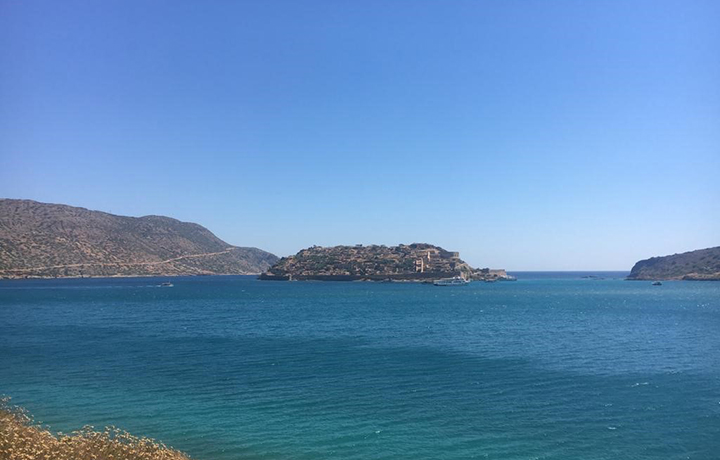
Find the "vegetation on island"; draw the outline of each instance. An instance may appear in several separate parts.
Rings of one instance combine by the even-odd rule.
[[[720,247],[716,247],[661,257],[655,257],[637,262],[633,267],[629,276],[628,280],[711,280],[720,281]]]
[[[83,459],[104,460],[191,460],[188,456],[150,438],[137,437],[114,427],[108,427],[101,431],[96,431],[91,425],[69,434],[54,434],[46,428],[36,425],[26,411],[18,407],[9,406],[9,398],[0,398],[0,459],[13,460],[79,460]]]
[[[272,280],[315,280],[338,281],[366,280],[371,281],[420,281],[459,276],[469,279],[508,278],[504,270],[475,269],[459,258],[459,253],[448,251],[440,247],[424,243],[415,243],[407,245],[403,244],[396,246],[373,245],[367,246],[362,245],[325,247],[315,246],[299,251],[296,255],[282,258],[267,271],[261,275],[261,279]]]
[[[199,225],[161,216],[127,217],[63,205],[41,203],[29,200],[0,199],[0,278],[57,277],[213,275],[218,274],[260,274],[279,259],[274,255],[256,248],[232,246],[218,238],[207,229]]]

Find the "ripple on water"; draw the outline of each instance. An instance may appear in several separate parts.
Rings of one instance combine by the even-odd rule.
[[[709,283],[669,283],[660,291],[617,280],[537,279],[513,283],[475,284],[451,291],[416,285],[345,283],[265,283],[241,277],[176,280],[174,289],[147,289],[154,280],[80,280],[17,284],[0,283],[0,389],[60,431],[70,431],[84,424],[121,426],[133,432],[154,436],[201,459],[306,458],[381,459],[427,458],[590,459],[712,458],[720,449],[720,335],[720,286]]]

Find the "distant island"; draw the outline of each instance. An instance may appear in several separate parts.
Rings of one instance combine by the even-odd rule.
[[[58,204],[47,204],[29,200],[0,199],[0,278],[25,278],[207,275],[230,274],[259,274],[279,260],[277,256],[257,248],[232,246],[218,238],[207,229],[199,225],[161,216],[127,217]]]
[[[686,280],[709,281],[720,281],[720,246],[661,257],[655,257],[637,262],[633,267],[627,279],[632,280]]]
[[[466,279],[490,281],[514,279],[503,270],[475,269],[459,258],[459,252],[448,251],[440,247],[424,243],[416,243],[407,245],[403,244],[397,246],[369,245],[323,247],[315,246],[299,251],[296,255],[282,258],[259,277],[264,280],[281,280],[285,281],[300,280],[343,281],[430,281],[442,278],[461,276]]]

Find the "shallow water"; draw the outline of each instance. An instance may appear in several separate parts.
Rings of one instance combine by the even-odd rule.
[[[467,459],[720,459],[720,282],[667,282],[656,288],[648,282],[625,282],[617,272],[598,275],[606,279],[581,278],[587,274],[520,274],[517,282],[480,283],[450,288],[395,283],[260,282],[251,277],[174,278],[174,288],[157,287],[165,278],[0,281],[0,390],[55,430],[67,432],[85,425],[117,425],[133,433],[157,438],[201,460],[252,459]]]

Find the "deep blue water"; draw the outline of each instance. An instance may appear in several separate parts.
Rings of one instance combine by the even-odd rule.
[[[115,425],[141,435],[155,437],[202,460],[267,459],[720,459],[720,282],[667,282],[660,286],[622,280],[623,273],[599,273],[603,279],[581,278],[589,274],[519,273],[520,281],[445,288],[414,284],[366,283],[261,282],[249,277],[174,278],[175,288],[155,287],[166,278],[0,281],[0,390],[55,430],[67,432],[85,425]]]

